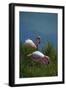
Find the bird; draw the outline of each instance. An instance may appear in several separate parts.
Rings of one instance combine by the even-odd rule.
[[[44,55],[42,52],[38,51],[35,51],[31,53],[26,56],[31,57],[32,60],[38,62],[42,64],[49,64],[50,63],[50,59],[49,56]]]
[[[40,43],[40,36],[36,37],[36,39],[34,43],[33,40],[29,39],[25,40],[24,46],[25,45],[27,47],[33,48],[38,50],[38,46]]]
[[[27,39],[27,41],[26,39],[24,45],[27,47],[36,49],[37,48],[35,44],[31,39]]]

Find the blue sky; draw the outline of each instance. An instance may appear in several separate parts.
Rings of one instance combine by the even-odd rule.
[[[27,38],[28,40],[28,38],[33,40],[34,41],[36,40],[34,39],[38,36],[42,37],[41,38],[41,43],[39,48],[45,47],[44,46],[48,40],[49,41],[54,45],[52,46],[56,47],[57,43],[57,18],[58,18],[57,14],[49,13],[43,13],[29,12],[20,12],[19,22],[20,28],[20,42],[24,43]]]

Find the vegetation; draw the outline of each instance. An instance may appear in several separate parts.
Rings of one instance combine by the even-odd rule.
[[[20,78],[24,77],[22,78],[27,77],[42,77],[53,76],[57,76],[58,72],[58,68],[57,63],[58,65],[57,58],[57,51],[50,42],[47,42],[47,43],[44,48],[43,47],[41,51],[43,51],[41,52],[50,57],[50,63],[48,65],[42,64],[39,63],[34,61],[29,57],[27,57],[28,54],[33,52],[34,51],[36,50],[31,48],[26,48],[24,45],[20,44]]]

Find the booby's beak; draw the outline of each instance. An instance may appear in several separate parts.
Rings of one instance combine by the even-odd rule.
[[[33,54],[29,54],[27,56],[29,57]]]

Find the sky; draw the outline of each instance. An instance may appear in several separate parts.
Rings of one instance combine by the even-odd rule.
[[[19,23],[20,27],[19,25],[20,31],[20,42],[24,43],[26,41],[24,40],[30,39],[34,41],[36,40],[34,39],[38,36],[42,37],[41,38],[41,42],[39,48],[40,48],[44,47],[47,42],[47,40],[48,42],[49,40],[56,49],[57,43],[57,30],[58,32],[57,27],[58,29],[57,24],[58,22],[57,21],[58,17],[57,14],[53,13],[44,13],[30,12],[20,12],[19,17]]]

